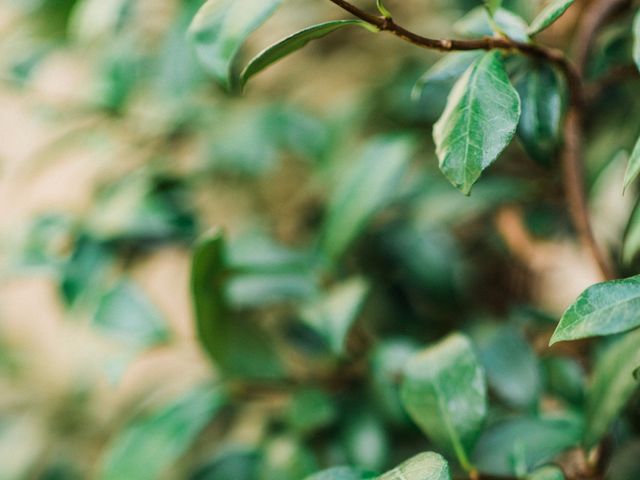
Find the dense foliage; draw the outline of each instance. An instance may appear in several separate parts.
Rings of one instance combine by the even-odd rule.
[[[111,177],[99,179],[86,212],[42,211],[24,231],[7,238],[10,272],[50,277],[70,317],[110,343],[100,380],[84,378],[43,416],[42,438],[21,457],[0,464],[0,478],[256,480],[457,480],[640,479],[640,419],[637,414],[640,343],[640,211],[635,199],[640,163],[640,9],[633,1],[615,0],[357,2],[338,0],[175,0],[156,25],[144,22],[149,0],[33,0],[4,7],[15,16],[3,46],[7,88],[28,96],[53,55],[72,51],[91,74],[82,98],[44,107],[44,121],[73,123],[73,127],[40,150],[35,167],[80,143],[115,159]],[[116,389],[137,358],[184,343],[196,347],[190,333],[182,338],[141,285],[135,268],[167,248],[189,256],[190,283],[174,281],[162,294],[169,299],[190,288],[194,336],[209,364],[204,375],[178,391],[162,392],[163,372],[106,416],[92,413],[96,385],[105,380]],[[11,456],[10,446],[31,436],[33,409],[21,398],[0,404],[0,459]],[[2,389],[22,389],[30,364],[7,332],[0,332]]]

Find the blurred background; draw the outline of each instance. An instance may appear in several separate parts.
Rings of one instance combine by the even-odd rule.
[[[384,469],[426,445],[426,440],[408,426],[389,387],[401,361],[420,344],[473,321],[485,327],[478,338],[514,335],[533,354],[537,332],[549,332],[558,313],[598,276],[571,239],[556,165],[532,160],[520,143],[515,143],[467,199],[454,190],[439,172],[430,133],[453,81],[450,77],[426,86],[417,102],[410,98],[414,83],[440,56],[358,28],[338,33],[273,66],[256,78],[242,96],[224,94],[201,68],[185,33],[202,0],[1,0],[0,19],[0,479],[298,479],[323,466],[352,463],[374,470]],[[303,388],[237,387],[240,393],[229,402],[215,388],[219,374],[197,342],[189,290],[189,272],[193,242],[212,227],[222,227],[231,253],[245,262],[274,264],[285,258],[303,258],[316,247],[339,198],[335,190],[351,172],[375,172],[385,164],[363,164],[363,152],[390,141],[388,135],[401,135],[409,150],[382,204],[373,206],[365,222],[358,219],[328,265],[273,277],[257,275],[232,287],[234,312],[280,333],[297,351],[283,354]],[[633,204],[618,193],[626,162],[615,154],[633,140],[639,126],[617,121],[610,111],[606,121],[623,126],[590,139],[589,176],[597,228],[614,249]],[[482,2],[471,0],[388,0],[400,23],[431,36],[457,36],[457,21]],[[303,26],[345,16],[326,0],[289,0],[251,37],[242,59]],[[340,309],[357,305],[357,323],[347,339],[319,342],[306,307],[330,297]],[[528,390],[542,391],[549,365],[529,365],[534,377],[523,387],[494,387],[508,408],[529,409]],[[563,47],[574,26],[576,7],[544,35],[545,41]],[[529,21],[538,10],[541,1],[505,2]],[[381,388],[382,405],[367,403],[359,392]],[[613,52],[623,35],[611,30],[601,50]],[[336,369],[354,371],[353,377],[334,382]]]

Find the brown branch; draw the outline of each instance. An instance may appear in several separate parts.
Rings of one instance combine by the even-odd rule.
[[[557,66],[565,76],[570,91],[570,105],[565,124],[565,146],[562,153],[563,173],[563,180],[566,193],[568,207],[573,223],[582,245],[591,255],[605,279],[613,278],[613,274],[605,255],[600,249],[592,232],[587,201],[585,197],[582,167],[582,112],[584,108],[583,79],[584,66],[577,67],[559,50],[534,43],[521,42],[505,37],[487,37],[480,39],[463,40],[447,39],[434,39],[416,34],[395,23],[393,19],[374,15],[364,11],[345,0],[328,0],[360,19],[374,26],[379,30],[388,32],[408,42],[423,48],[442,51],[492,50],[496,49],[516,51],[529,56],[547,61]],[[583,36],[592,38],[594,33],[602,24],[602,20],[594,21],[595,14],[584,17],[590,20],[584,30]],[[616,12],[622,4],[630,0],[603,0],[609,7],[603,10],[606,16]]]

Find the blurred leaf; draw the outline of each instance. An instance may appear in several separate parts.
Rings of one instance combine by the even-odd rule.
[[[543,467],[533,472],[528,476],[527,475],[527,480],[565,480],[565,476],[560,468],[553,466],[546,466],[548,467]]]
[[[539,365],[535,353],[521,332],[512,326],[485,325],[479,325],[472,330],[472,337],[477,349],[479,358],[485,370],[489,384],[496,393],[500,397],[513,407],[530,409],[536,406],[540,393],[541,385]]]
[[[305,478],[305,480],[365,480],[378,478],[374,473],[368,473],[363,470],[350,467],[342,466],[328,469],[314,474]]]
[[[584,438],[585,445],[590,447],[596,444],[605,433],[638,387],[638,383],[633,374],[634,370],[640,363],[640,329],[623,336],[610,346],[597,360],[591,384],[587,393],[587,426]]]
[[[237,81],[233,75],[234,60],[248,36],[269,18],[280,4],[282,0],[208,0],[197,13],[193,20],[190,31],[198,56],[206,68],[220,84],[229,89],[233,88]]]
[[[424,452],[415,456],[388,472],[378,477],[378,480],[451,480],[451,476],[447,462],[441,455],[431,452]]]
[[[556,21],[559,17],[563,15],[568,8],[573,4],[574,0],[552,0],[546,6],[532,22],[529,28],[528,33],[531,35],[535,35],[547,28]]]
[[[640,201],[637,201],[633,209],[624,233],[622,253],[622,260],[625,265],[631,265],[636,259],[640,250]]]
[[[72,254],[62,267],[61,289],[64,300],[70,305],[75,303],[81,296],[96,295],[104,286],[105,277],[108,265],[111,260],[111,254],[105,247],[94,239],[85,234],[80,234],[76,240]]]
[[[211,463],[202,467],[189,477],[189,480],[253,480],[256,478],[259,460],[259,455],[257,451],[246,449],[235,448],[226,450],[216,456]]]
[[[640,318],[636,313],[640,305],[640,276],[635,276],[630,278],[605,282],[594,285],[581,294],[577,300],[563,315],[550,341],[550,345],[561,341],[574,340],[596,336],[610,335],[627,331],[640,326]]]
[[[264,452],[263,461],[259,471],[259,480],[297,480],[305,478],[317,469],[317,461],[312,452],[293,438],[283,436],[272,439],[265,448]]]
[[[132,283],[122,281],[102,297],[93,319],[94,325],[107,334],[129,344],[136,346],[150,346],[167,341],[170,335],[162,317],[153,304],[151,304],[140,289]]]
[[[544,364],[547,378],[547,387],[550,392],[560,396],[569,402],[581,406],[585,396],[586,381],[584,368],[575,360],[570,358],[560,357],[551,357],[544,360]]]
[[[391,445],[386,430],[378,417],[370,412],[361,412],[351,416],[343,421],[345,429],[344,433],[346,452],[349,458],[351,464],[355,464],[363,467],[368,470],[379,471],[388,461],[388,457]]]
[[[406,365],[401,390],[402,401],[410,416],[433,442],[449,452],[455,452],[462,466],[468,471],[471,467],[468,456],[481,432],[487,412],[487,398],[485,375],[472,348],[470,341],[464,335],[452,334],[441,342],[413,356]]]
[[[156,480],[189,449],[197,436],[225,404],[227,400],[221,392],[214,389],[207,388],[196,390],[147,418],[137,419],[112,441],[104,457],[100,476],[100,480],[119,480],[126,479],[147,480]]]
[[[455,23],[453,27],[458,34],[470,37],[476,37],[493,36],[492,20],[489,16],[485,8],[479,7],[472,10],[462,18]],[[520,17],[510,11],[503,9],[498,9],[493,16],[493,21],[498,28],[512,39],[517,41],[526,42],[530,41],[527,31],[528,27],[527,23]]]
[[[300,389],[295,393],[287,410],[287,421],[293,430],[302,434],[309,434],[332,423],[335,419],[337,415],[337,410],[332,398],[320,389]]]
[[[112,37],[118,30],[122,28],[132,9],[133,2],[129,0],[114,0],[107,2],[100,0],[79,0],[76,4],[73,11],[69,27],[73,35],[80,40],[86,42],[104,38]]]
[[[483,473],[508,476],[516,474],[515,465],[521,460],[528,471],[550,461],[560,453],[579,444],[583,429],[583,422],[579,417],[575,416],[557,417],[518,417],[500,422],[487,429],[480,439],[474,454],[476,466]]]
[[[324,338],[334,354],[341,355],[345,354],[346,340],[351,328],[361,310],[368,292],[368,284],[361,278],[353,278],[337,285],[316,301],[302,308],[300,315],[304,322],[311,327]]]
[[[524,69],[520,70],[514,81],[514,85],[520,97],[522,111],[517,131],[520,139],[527,152],[536,161],[544,165],[550,165],[557,154],[561,138],[562,122],[565,101],[563,97],[564,85],[562,80],[554,69],[548,65],[538,62],[526,61]]]
[[[473,185],[479,178],[483,170],[493,163],[510,142],[516,129],[520,115],[520,99],[510,83],[503,65],[500,52],[490,52],[478,59],[457,82],[449,97],[445,111],[434,127],[434,137],[441,170],[454,186],[461,190],[464,194],[469,194]]]
[[[622,446],[616,451],[611,459],[607,472],[606,480],[624,480],[640,478],[640,462],[637,461],[640,456],[640,441],[634,440]]]
[[[257,378],[273,378],[282,375],[282,367],[272,345],[258,326],[249,324],[246,319],[235,318],[228,303],[226,287],[230,271],[228,266],[225,242],[221,231],[214,231],[201,239],[195,247],[192,259],[191,287],[199,339],[202,345],[214,361],[224,372],[233,376],[242,376]]]
[[[639,10],[635,17],[633,25],[634,39],[633,53],[634,61],[640,70],[640,12]]]
[[[330,200],[326,221],[321,239],[322,250],[332,259],[338,258],[361,232],[373,216],[392,200],[405,172],[413,151],[413,143],[406,136],[383,136],[369,142],[356,163],[344,176],[338,179],[338,185]]]
[[[502,0],[483,0],[484,2],[485,7],[492,17],[501,6],[502,4]]]
[[[631,183],[637,178],[640,173],[640,138],[635,146],[629,159],[629,163],[625,174],[624,185],[624,190],[626,190]]]
[[[395,423],[402,424],[407,418],[400,399],[400,383],[404,367],[407,362],[418,350],[418,345],[412,340],[399,338],[386,340],[376,347],[371,356],[370,363],[370,373],[374,399]]]
[[[336,20],[308,27],[291,35],[267,48],[261,52],[249,62],[242,72],[240,78],[240,84],[243,88],[250,78],[286,56],[296,51],[301,49],[313,40],[320,39],[337,30],[347,26],[359,26],[370,31],[377,31],[377,29],[369,24],[361,20]]]

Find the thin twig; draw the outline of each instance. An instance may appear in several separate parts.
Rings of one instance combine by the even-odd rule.
[[[373,15],[364,11],[345,0],[328,0],[360,19],[374,26],[379,30],[388,32],[408,42],[423,48],[442,51],[492,50],[496,49],[518,51],[528,56],[544,60],[557,66],[565,76],[570,91],[570,104],[565,125],[565,145],[562,153],[563,169],[563,178],[568,208],[581,243],[591,255],[605,279],[613,278],[613,273],[605,254],[600,250],[592,231],[587,202],[585,195],[582,167],[582,112],[584,108],[583,79],[583,69],[575,66],[562,51],[535,43],[520,42],[506,37],[488,37],[470,40],[436,39],[423,36],[410,31],[399,25],[391,18]],[[620,4],[629,0],[604,0],[608,3],[615,3],[615,7],[605,9],[606,14],[617,11]],[[597,31],[602,22],[590,21],[589,30]]]

